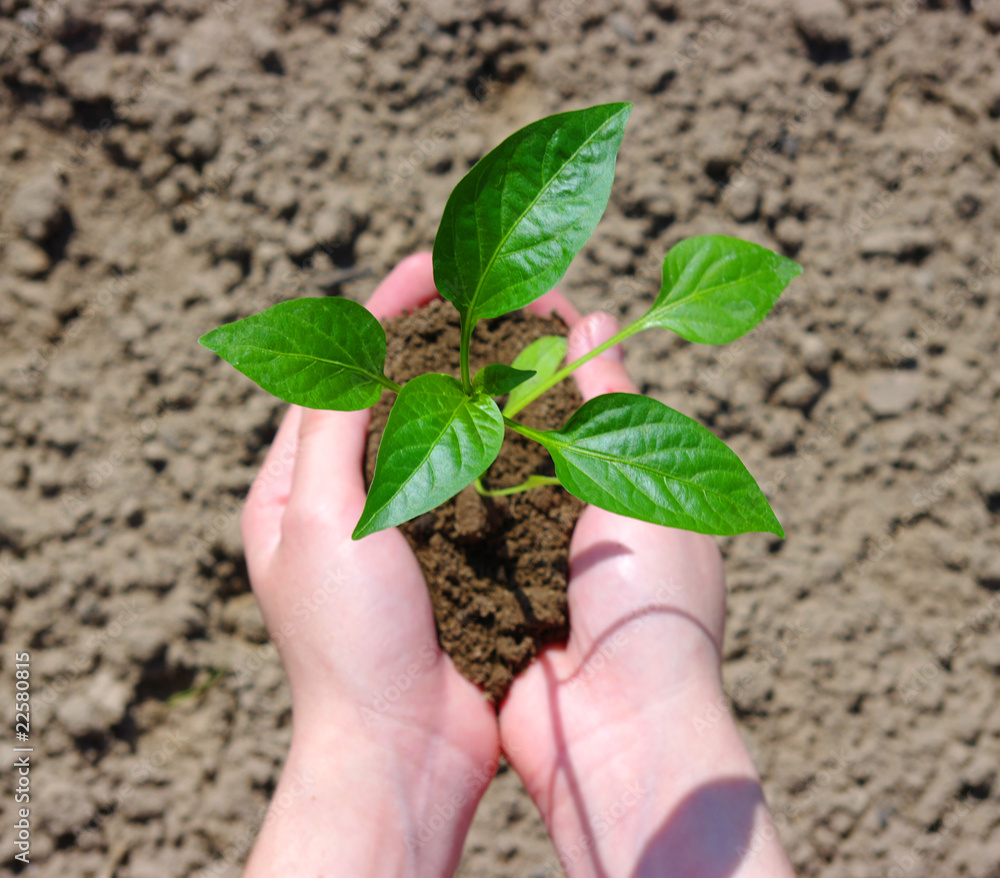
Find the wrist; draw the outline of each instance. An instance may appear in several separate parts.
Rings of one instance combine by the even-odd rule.
[[[248,869],[246,878],[261,878],[275,874],[335,873],[380,876],[439,876],[453,873],[479,799],[495,770],[496,764],[473,765],[443,739],[400,725],[366,728],[356,717],[344,715],[327,705],[322,711],[311,711],[307,717],[296,717],[291,748],[250,865],[261,870]],[[302,840],[293,851],[280,849],[291,836]]]
[[[545,817],[567,878],[590,878],[601,874],[645,876],[674,874],[791,875],[770,821],[756,771],[719,688],[709,687],[697,695],[650,707],[639,720],[634,717],[599,734],[604,740],[588,737],[579,752],[566,755],[573,774],[560,778]]]

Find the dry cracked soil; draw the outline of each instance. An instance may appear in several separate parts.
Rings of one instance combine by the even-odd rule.
[[[34,876],[128,878],[239,874],[281,767],[290,737],[290,694],[248,585],[238,530],[239,506],[275,432],[281,406],[194,342],[205,329],[293,296],[339,294],[361,301],[399,258],[429,246],[448,193],[464,172],[507,133],[545,114],[613,99],[635,101],[606,218],[561,284],[578,307],[634,318],[650,304],[664,251],[690,234],[725,233],[756,241],[798,259],[806,271],[758,331],[721,350],[649,333],[627,347],[627,362],[643,391],[700,420],[733,446],[764,486],[788,533],[784,542],[758,534],[724,539],[730,597],[724,671],[728,699],[756,759],[785,844],[800,876],[1000,876],[1000,370],[1000,199],[1000,3],[995,0],[672,0],[340,3],[323,0],[0,0],[0,621],[3,692],[13,693],[15,651],[33,656]],[[558,874],[543,824],[511,771],[502,769],[478,811],[458,874],[491,878]],[[19,874],[13,862],[13,773],[5,771],[0,798],[0,875]],[[12,735],[13,700],[4,698],[4,741]]]

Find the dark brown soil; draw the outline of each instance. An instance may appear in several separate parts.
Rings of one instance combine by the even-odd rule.
[[[465,676],[483,687],[493,702],[499,704],[515,676],[530,663],[544,643],[565,639],[568,630],[566,609],[567,555],[570,535],[583,504],[559,487],[546,487],[508,497],[484,498],[470,486],[448,503],[400,527],[418,557],[428,581],[438,627],[439,641]],[[423,309],[388,322],[387,374],[398,383],[431,371],[459,374],[459,316],[451,305],[439,299]],[[473,342],[471,366],[475,370],[489,362],[510,363],[527,344],[543,335],[566,334],[566,325],[555,316],[547,318],[521,312],[479,324]],[[532,473],[554,475],[551,460],[543,447],[509,430],[499,457],[483,480],[489,489],[520,484]],[[531,426],[545,428],[559,427],[582,402],[573,384],[565,381],[521,412],[520,419]],[[393,398],[388,396],[374,409],[366,465],[369,481],[374,470],[377,447]]]

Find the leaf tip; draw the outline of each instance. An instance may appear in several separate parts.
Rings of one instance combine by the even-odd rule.
[[[765,497],[764,506],[766,511],[767,521],[763,531],[774,535],[783,540],[785,539],[785,532],[774,511]]]
[[[804,269],[802,265],[795,261],[786,258],[786,263],[785,265],[787,278],[786,283],[799,276],[803,273]]]

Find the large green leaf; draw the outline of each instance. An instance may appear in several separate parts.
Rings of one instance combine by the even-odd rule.
[[[441,374],[429,373],[414,378],[404,385],[390,412],[378,451],[375,471],[363,512],[353,535],[354,539],[397,525],[434,508],[456,494],[484,472],[497,457],[504,437],[504,424],[496,403],[486,395],[467,396],[456,378]]]
[[[200,343],[220,356],[267,391],[287,402],[317,409],[355,410],[367,408],[377,402],[386,383],[383,372],[386,355],[386,335],[377,319],[360,304],[341,298],[306,298],[277,304],[260,313],[222,326],[202,336]]]
[[[566,355],[568,343],[564,336],[544,336],[534,341],[518,354],[512,365],[514,369],[534,371],[534,376],[511,391],[504,409],[505,414],[510,410],[519,411],[523,400],[528,398],[540,384],[552,377],[560,367]]]
[[[598,396],[584,404],[559,431],[523,431],[544,445],[551,454],[559,481],[579,499],[616,513],[659,524],[710,534],[729,535],[762,530],[784,537],[784,533],[761,490],[735,453],[700,424],[655,400],[636,394],[615,393]]]
[[[767,315],[791,280],[803,271],[795,262],[758,245],[727,236],[707,235],[689,238],[679,243],[668,252],[664,260],[661,291],[650,310],[640,321],[644,328],[656,326],[672,330],[689,341],[711,344],[724,344],[732,341],[749,331]]]
[[[459,309],[465,322],[497,316],[524,306],[552,288],[595,229],[606,208],[613,181],[615,160],[632,104],[614,103],[546,117],[514,133],[479,161],[455,187],[446,205],[433,247],[434,278],[439,292]]]
[[[531,378],[534,372],[529,370],[524,370],[501,364],[491,364],[480,369],[472,379],[472,387],[474,392],[484,393],[488,396],[495,397],[510,393],[513,389]]]

